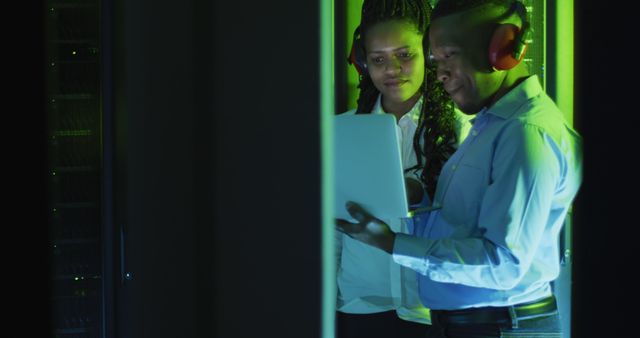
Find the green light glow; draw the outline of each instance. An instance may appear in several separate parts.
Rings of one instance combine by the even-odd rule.
[[[573,125],[573,100],[574,94],[573,90],[574,68],[574,16],[573,14],[574,4],[573,0],[556,1],[557,25],[556,48],[557,82],[557,92],[556,103],[564,114],[569,124]]]
[[[556,95],[555,100],[557,105],[563,113],[566,121],[573,126],[574,104],[574,0],[555,1],[556,22],[555,51],[555,56],[556,70],[555,79]],[[570,262],[571,258],[570,254],[572,249],[572,212],[570,208],[565,221],[562,234],[564,241],[564,251],[560,254],[564,256],[565,264],[565,274],[568,274],[568,283],[571,284],[571,266]],[[571,295],[571,288],[569,286],[564,290],[560,289],[558,293],[560,301],[564,301],[568,308],[560,315],[564,317],[562,325],[566,326],[563,330],[563,337],[571,337],[571,331],[572,313],[570,305]]]
[[[333,220],[334,211],[333,166],[333,121],[335,103],[334,90],[334,0],[321,0],[319,9],[320,17],[320,49],[320,94],[321,160],[321,200],[322,204],[321,209],[322,214],[321,225],[322,251],[322,286],[321,337],[334,338],[335,316],[336,282],[335,269],[335,251],[334,234],[335,228]]]
[[[574,93],[573,89],[574,79],[574,16],[573,12],[574,8],[574,4],[573,0],[565,0],[556,2],[557,23],[556,50],[557,73],[556,80],[557,93],[556,102],[558,106],[564,114],[566,119],[570,125],[573,125]],[[566,219],[564,231],[565,249],[570,251],[572,248],[572,235],[571,218],[572,210],[570,209]]]

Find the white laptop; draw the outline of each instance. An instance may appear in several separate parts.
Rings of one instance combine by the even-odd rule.
[[[395,117],[390,114],[357,114],[353,115],[336,115],[334,122],[334,137],[335,217],[349,220],[353,220],[346,210],[345,203],[351,201],[359,203],[374,216],[383,220],[409,216],[409,207],[406,194],[400,147],[397,134]]]

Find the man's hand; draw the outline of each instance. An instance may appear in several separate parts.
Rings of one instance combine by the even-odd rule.
[[[395,239],[395,233],[390,229],[388,225],[370,214],[355,202],[347,202],[346,206],[347,210],[352,217],[358,221],[358,223],[354,223],[341,219],[336,219],[337,230],[342,232],[354,239],[378,248],[391,254],[393,251],[393,247]]]

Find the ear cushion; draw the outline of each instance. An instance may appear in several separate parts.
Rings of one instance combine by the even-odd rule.
[[[526,50],[526,44],[523,52],[517,61],[513,56],[515,48],[521,48],[516,44],[519,44],[520,38],[519,36],[520,32],[518,27],[512,24],[501,24],[494,32],[489,47],[489,59],[490,63],[495,70],[508,70],[514,68],[524,57]]]
[[[366,58],[362,44],[360,38],[355,36],[352,45],[351,52],[349,58],[349,63],[354,65],[357,71],[361,76],[365,75],[367,71]]]

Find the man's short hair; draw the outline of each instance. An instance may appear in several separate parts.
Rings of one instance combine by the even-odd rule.
[[[503,7],[507,10],[513,4],[514,0],[439,0],[436,4],[432,13],[431,19],[434,20],[435,19],[453,14],[464,12],[471,9],[485,5],[489,5],[490,4],[496,6]]]

